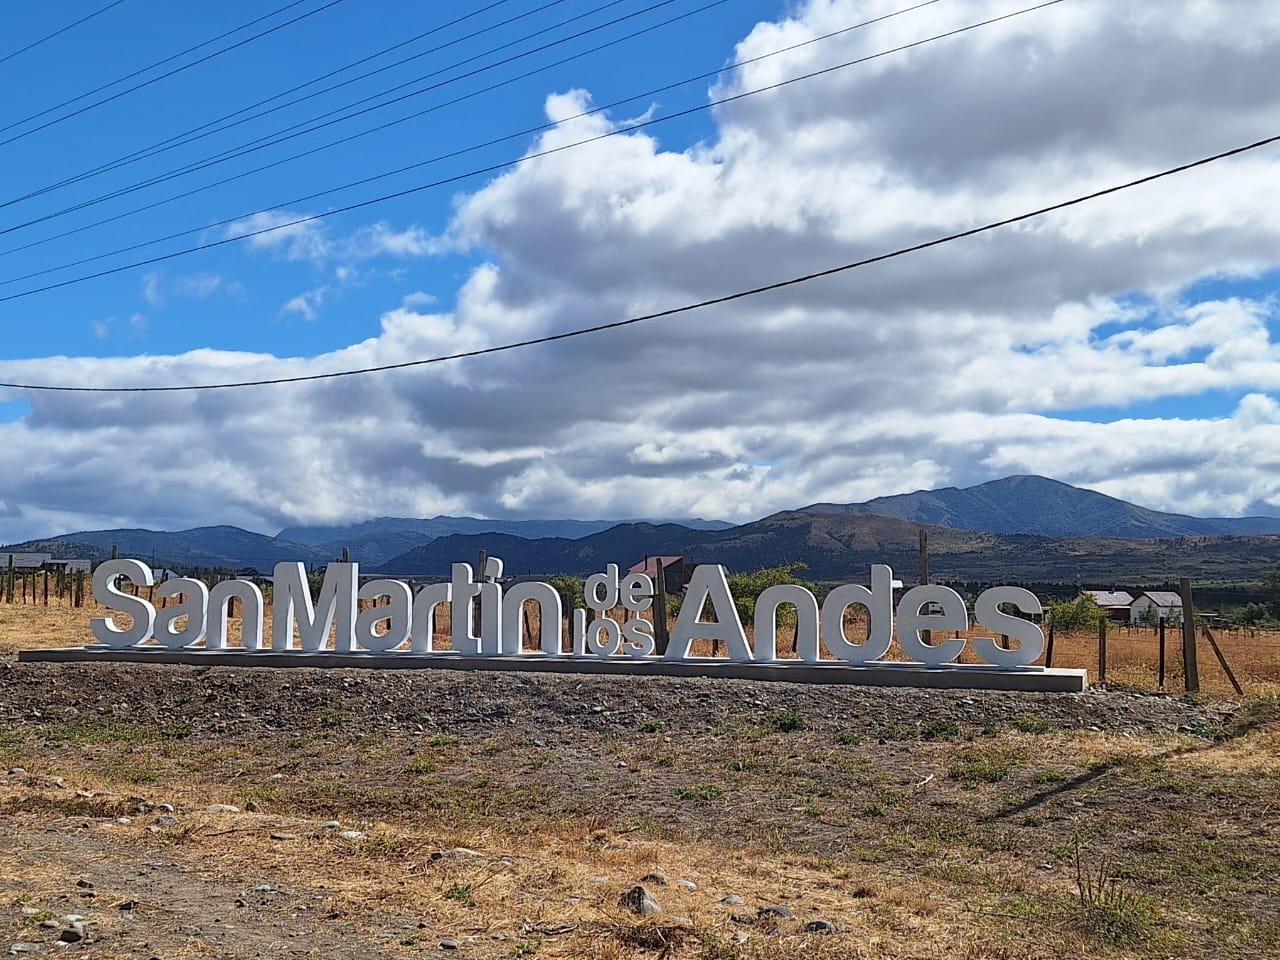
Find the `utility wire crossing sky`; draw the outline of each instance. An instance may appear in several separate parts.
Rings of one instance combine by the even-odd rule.
[[[9,96],[0,124],[0,300],[6,324],[0,409],[0,532],[230,521],[257,529],[375,514],[755,516],[813,501],[841,502],[1016,473],[1043,473],[1160,508],[1203,514],[1280,513],[1280,481],[1267,469],[1280,420],[1280,351],[1275,342],[1280,214],[1257,200],[1274,192],[1280,105],[1271,74],[1280,50],[1280,13],[1264,2],[1065,0],[1030,8],[1011,0],[798,0],[479,0],[451,5],[233,0],[198,11],[142,0],[111,6],[83,1],[6,9],[0,78]],[[104,476],[100,456],[124,435],[140,453],[131,486]],[[323,455],[270,417],[287,402],[290,422],[325,423]],[[174,429],[182,452],[218,469],[174,474]],[[647,322],[733,302],[702,322]],[[381,446],[371,451],[366,420],[376,411]],[[414,377],[354,377],[412,365]]]
[[[614,330],[642,322],[664,318],[777,290],[875,264],[1018,223],[1152,182],[1280,142],[1278,135],[1121,184],[1015,216],[890,252],[765,285],[645,315],[541,337],[437,357],[412,360],[377,366],[301,376],[252,381],[239,381],[214,384],[153,386],[97,387],[11,383],[0,382],[0,387],[44,391],[125,393],[206,390],[272,385],[331,379],[390,371],[479,356],[550,343],[575,337]]]

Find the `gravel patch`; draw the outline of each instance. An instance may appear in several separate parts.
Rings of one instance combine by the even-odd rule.
[[[1226,723],[1235,709],[1229,704],[1194,703],[1180,698],[1093,689],[1077,695],[790,684],[714,678],[592,677],[491,672],[230,668],[0,662],[0,722],[55,723],[88,719],[169,726],[181,720],[204,734],[257,728],[288,731],[353,723],[365,730],[446,731],[471,728],[532,727],[571,735],[575,716],[597,730],[661,726],[668,735],[699,734],[724,724],[750,722],[769,724],[781,714],[798,714],[807,730],[856,730],[869,734],[894,724],[926,725],[940,720],[1000,730],[1036,717],[1058,728],[1149,734]]]

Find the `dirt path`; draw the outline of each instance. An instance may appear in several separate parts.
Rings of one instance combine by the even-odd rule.
[[[337,958],[341,960],[401,955],[384,949],[390,942],[399,947],[411,940],[438,942],[445,934],[432,932],[411,915],[378,909],[375,903],[357,917],[327,889],[324,876],[307,883],[242,875],[228,878],[209,869],[209,865],[168,844],[139,844],[132,835],[111,835],[110,824],[74,817],[43,823],[6,821],[0,829],[0,845],[12,857],[16,872],[39,878],[25,906],[57,921],[57,931],[66,928],[66,915],[82,916],[88,925],[89,939],[75,948],[75,955],[152,958],[204,956],[250,960],[276,956]],[[49,936],[41,936],[35,955],[64,949],[49,946]],[[478,957],[492,954],[470,943],[462,955]]]

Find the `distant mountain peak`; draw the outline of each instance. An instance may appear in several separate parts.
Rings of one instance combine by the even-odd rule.
[[[980,532],[1066,537],[1098,537],[1112,539],[1158,539],[1189,536],[1231,536],[1280,533],[1280,517],[1202,518],[1151,510],[1103,493],[1032,473],[994,479],[968,487],[948,487],[880,497],[861,503],[842,504],[820,503],[803,509],[810,514],[850,513],[891,517],[919,523]]]

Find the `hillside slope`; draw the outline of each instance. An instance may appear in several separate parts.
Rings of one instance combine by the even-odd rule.
[[[508,534],[528,539],[555,537],[576,539],[606,530],[621,523],[638,522],[634,520],[585,520],[563,519],[508,520],[442,516],[429,518],[382,517],[350,524],[287,527],[276,534],[279,539],[314,545],[349,544],[358,541],[366,544],[380,537],[406,539],[412,538],[421,543],[443,536],[493,533]],[[726,522],[692,518],[659,522],[677,524],[692,529],[723,529],[733,526]]]
[[[861,503],[843,504],[819,503],[803,509],[814,514],[860,514],[892,517],[919,523],[964,530],[1060,537],[1096,537],[1126,539],[1153,539],[1175,537],[1280,534],[1280,517],[1201,518],[1152,510],[1100,493],[1039,476],[1013,476],[965,488],[949,488],[883,497]]]
[[[671,525],[627,524],[580,540],[554,539],[530,540],[507,536],[450,536],[419,547],[382,565],[383,573],[415,576],[446,576],[453,561],[472,561],[480,549],[504,559],[509,574],[591,573],[614,561],[624,568],[653,554],[683,555],[692,561],[721,563],[738,571],[798,561],[806,563],[811,579],[863,581],[871,563],[888,563],[910,581],[916,569],[920,524],[890,517],[792,511],[723,531],[690,531]],[[964,531],[943,527],[928,527],[932,573],[942,579],[1056,582],[1165,581],[1180,574],[1215,580],[1252,580],[1280,562],[1280,537],[1268,536],[1119,540],[1107,538],[1057,538]]]
[[[119,555],[149,561],[154,557],[158,565],[232,568],[252,567],[269,572],[275,563],[287,560],[318,564],[336,558],[325,550],[312,546],[284,541],[231,526],[215,526],[172,532],[132,528],[81,532],[12,545],[12,549],[50,552],[56,556],[98,560],[109,557],[113,546]]]

